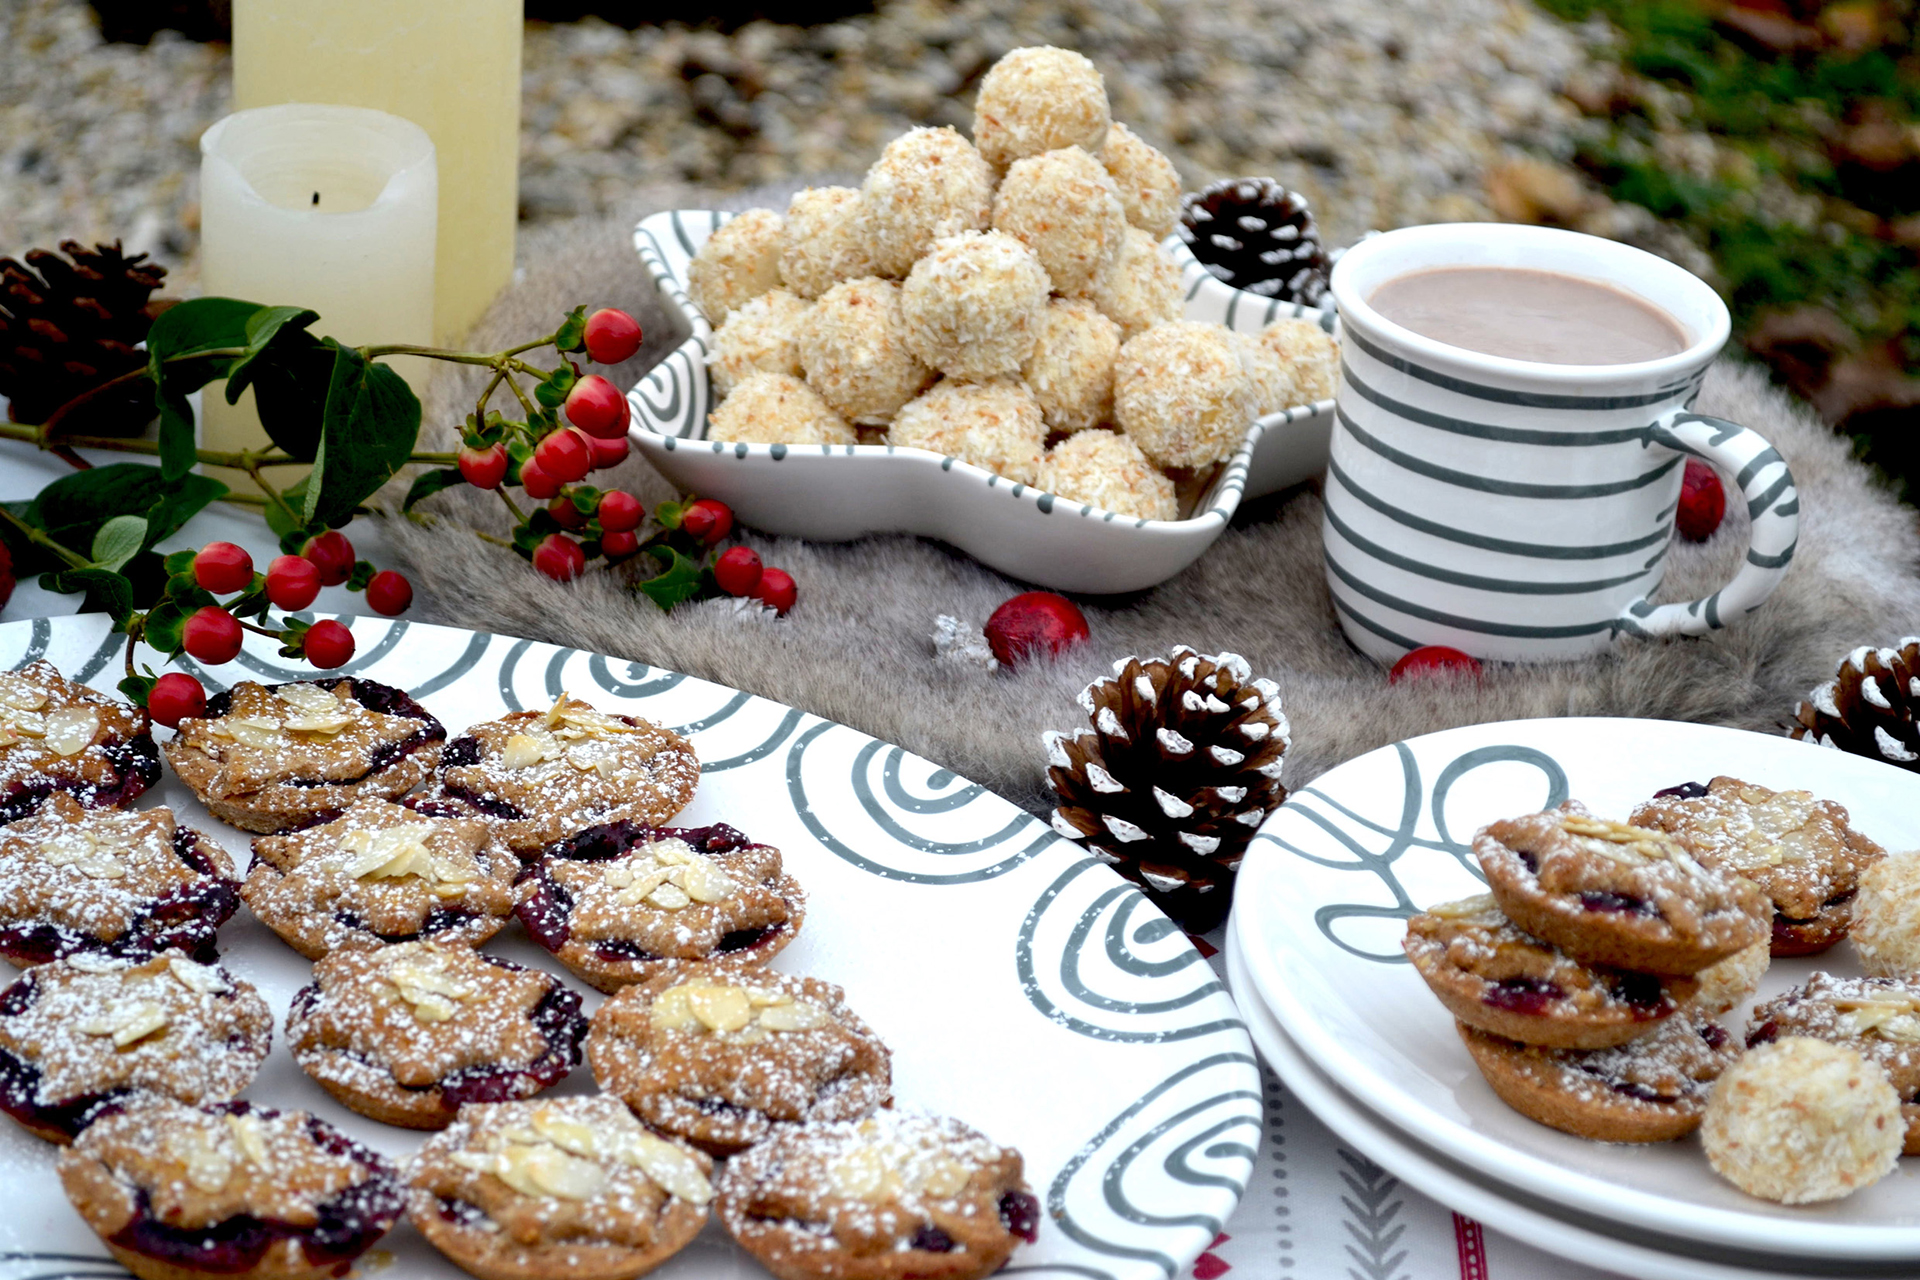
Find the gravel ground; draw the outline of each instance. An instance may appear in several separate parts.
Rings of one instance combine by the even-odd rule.
[[[892,136],[917,123],[968,125],[975,83],[996,57],[1018,44],[1051,43],[1081,49],[1104,70],[1116,115],[1172,156],[1189,185],[1241,173],[1271,173],[1310,196],[1332,243],[1346,242],[1368,228],[1492,216],[1487,175],[1520,156],[1565,156],[1579,113],[1559,90],[1596,69],[1590,50],[1602,33],[1570,28],[1517,0],[1081,0],[1068,4],[996,0],[883,0],[873,14],[812,28],[753,23],[729,34],[671,26],[625,31],[598,21],[527,28],[521,193],[525,221],[623,211],[639,186],[680,182],[735,188],[798,175],[857,174]],[[0,16],[0,247],[8,253],[69,238],[122,238],[175,269],[172,287],[190,292],[197,235],[197,136],[228,109],[227,49],[162,34],[150,47],[104,44],[79,0],[5,0]],[[1653,234],[1622,211],[1608,210],[1594,229],[1637,240]]]

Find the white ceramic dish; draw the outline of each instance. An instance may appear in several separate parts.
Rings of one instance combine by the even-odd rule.
[[[1224,529],[1244,497],[1276,492],[1324,471],[1332,422],[1332,400],[1277,413],[1251,423],[1239,449],[1184,521],[1149,521],[1126,518],[1011,482],[980,468],[924,450],[881,446],[789,446],[708,442],[704,437],[712,401],[704,359],[713,331],[683,290],[688,264],[711,233],[732,214],[689,210],[656,214],[637,224],[634,245],[669,307],[678,312],[689,337],[627,393],[634,420],[631,439],[652,465],[679,487],[729,502],[745,523],[767,532],[835,542],[875,533],[909,533],[939,538],[1002,573],[1053,589],[1100,594],[1140,590],[1169,579],[1197,559]],[[1166,244],[1182,263],[1188,316],[1254,332],[1284,314],[1328,322],[1318,310],[1254,299],[1213,279],[1176,238]]]
[[[1452,1020],[1400,955],[1405,917],[1418,907],[1483,891],[1466,842],[1487,822],[1577,797],[1599,814],[1622,817],[1658,789],[1723,773],[1775,788],[1803,788],[1846,805],[1860,830],[1890,849],[1920,844],[1920,777],[1871,760],[1777,737],[1699,725],[1623,719],[1547,719],[1466,727],[1394,744],[1347,762],[1296,793],[1264,824],[1240,872],[1234,917],[1249,974],[1269,1009],[1312,1062],[1395,1128],[1509,1187],[1638,1229],[1757,1252],[1855,1262],[1920,1262],[1920,1169],[1911,1159],[1874,1187],[1830,1204],[1788,1207],[1749,1198],[1711,1172],[1696,1139],[1641,1147],[1588,1143],[1533,1123],[1498,1102],[1457,1039]],[[1765,999],[1816,971],[1859,972],[1845,944],[1822,957],[1776,962],[1760,990]],[[1744,1009],[1727,1020],[1743,1027]]]
[[[549,701],[564,688],[609,709],[639,713],[690,735],[704,763],[698,793],[677,821],[692,826],[727,820],[779,848],[811,895],[805,929],[775,966],[832,979],[891,1047],[898,1103],[953,1114],[1024,1153],[1029,1184],[1048,1208],[1038,1243],[1015,1254],[1015,1269],[1095,1280],[1163,1280],[1191,1263],[1232,1212],[1249,1175],[1262,1118],[1258,1072],[1244,1028],[1222,986],[1179,931],[1112,873],[1005,801],[899,749],[795,710],[675,673],[529,641],[363,617],[352,621],[361,655],[343,671],[407,688],[455,732],[469,723]],[[51,1175],[56,1149],[0,1119],[0,1280],[71,1273],[83,1261],[114,1269]],[[123,640],[96,615],[0,626],[0,670],[43,655],[69,675],[111,690]],[[377,1124],[338,1107],[277,1047],[246,1096],[272,1106],[306,1108],[396,1158],[411,1153],[423,1136]],[[310,966],[243,911],[221,933],[224,960],[263,991],[282,1026],[289,997],[309,980]],[[765,1276],[715,1224],[656,1274],[664,1279]],[[209,818],[170,771],[141,805],[167,803],[246,862],[246,836]],[[404,1223],[381,1243],[407,1278],[461,1276]],[[301,679],[250,637],[242,659],[214,673],[227,679]],[[546,969],[581,987],[512,925],[486,950]],[[591,1093],[593,1078],[583,1064],[561,1090]]]

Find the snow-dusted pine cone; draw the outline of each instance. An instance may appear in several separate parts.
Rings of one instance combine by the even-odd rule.
[[[1183,197],[1178,234],[1209,272],[1231,286],[1264,297],[1316,306],[1323,301],[1330,273],[1330,260],[1321,242],[1315,220],[1305,198],[1269,178],[1224,179]]]
[[[9,397],[11,415],[17,422],[40,423],[66,402],[112,378],[144,366],[147,356],[135,347],[144,340],[157,312],[149,300],[166,275],[166,269],[147,262],[145,254],[125,255],[118,242],[89,249],[71,239],[60,244],[67,258],[48,250],[29,250],[23,262],[0,256],[0,394]],[[89,403],[82,419],[67,422],[70,428],[119,434],[141,427],[153,417],[152,389],[142,384]]]
[[[1920,727],[1915,724],[1916,703],[1920,703],[1920,637],[1905,637],[1893,648],[1862,646],[1851,652],[1839,667],[1836,678],[1814,689],[1798,707],[1791,737],[1854,753],[1920,772]]]

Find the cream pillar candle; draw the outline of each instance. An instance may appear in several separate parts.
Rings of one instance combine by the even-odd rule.
[[[441,345],[455,345],[512,275],[516,219],[523,0],[233,0],[234,102],[242,109],[287,102],[327,102],[375,108],[405,117],[426,129],[438,150],[440,194],[436,331]]]

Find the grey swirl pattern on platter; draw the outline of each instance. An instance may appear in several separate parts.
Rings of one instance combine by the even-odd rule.
[[[0,1250],[0,1280],[126,1280],[128,1273],[112,1258],[103,1254],[82,1254],[61,1252]]]

